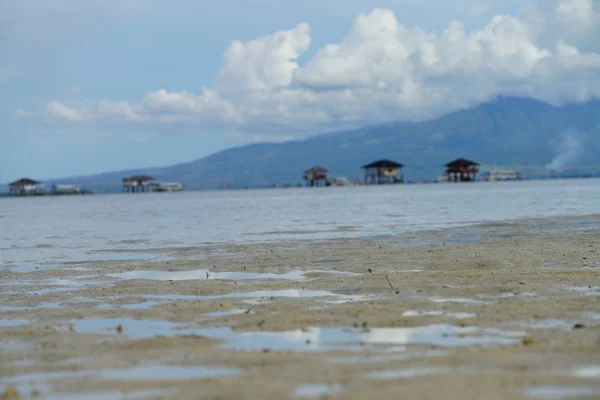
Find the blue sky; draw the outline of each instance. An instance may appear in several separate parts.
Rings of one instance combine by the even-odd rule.
[[[142,0],[119,1],[113,0],[26,0],[0,2],[0,183],[23,176],[44,179],[139,167],[165,165],[199,158],[226,147],[262,140],[277,141],[393,119],[424,119],[483,102],[499,94],[527,95],[551,102],[583,101],[599,95],[600,88],[586,80],[598,79],[598,2],[594,0],[548,0],[541,9],[536,1],[406,0],[319,0],[290,1],[256,0],[250,5],[240,1]],[[467,78],[471,86],[459,99],[447,95],[465,84]],[[575,71],[580,80],[567,87],[559,82]]]

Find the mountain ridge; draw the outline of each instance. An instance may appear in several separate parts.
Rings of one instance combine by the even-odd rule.
[[[499,166],[520,169],[528,175],[542,177],[552,175],[543,167],[561,152],[561,144],[567,136],[580,143],[565,168],[583,173],[598,173],[600,167],[600,100],[556,106],[529,98],[499,97],[491,101],[469,109],[458,110],[435,119],[421,122],[390,122],[344,131],[324,133],[304,139],[277,143],[254,143],[222,150],[199,159],[163,167],[139,168],[55,180],[73,182],[98,192],[119,190],[122,178],[129,175],[147,174],[166,181],[178,181],[191,189],[208,189],[228,187],[263,187],[276,185],[301,183],[302,171],[314,165],[321,165],[331,171],[331,176],[345,176],[351,179],[363,177],[360,166],[379,159],[390,159],[406,164],[405,175],[408,180],[431,180],[441,174],[445,163],[459,157],[469,158],[482,163],[482,167]]]

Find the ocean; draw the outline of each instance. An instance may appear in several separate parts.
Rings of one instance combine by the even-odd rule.
[[[11,198],[0,199],[0,265],[11,266],[53,264],[77,261],[127,259],[142,259],[153,256],[135,250],[156,249],[219,243],[242,243],[295,240],[313,240],[348,237],[391,237],[409,232],[461,226],[483,222],[516,220],[521,218],[581,215],[600,213],[600,179],[561,180],[450,184],[398,185],[385,186],[179,192],[175,193],[116,194],[109,195]]]

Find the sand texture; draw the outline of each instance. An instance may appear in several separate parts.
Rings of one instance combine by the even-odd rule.
[[[34,269],[0,268],[0,398],[97,399],[171,398],[186,399],[276,399],[299,398],[363,399],[475,399],[600,398],[600,215],[583,217],[496,223],[395,237],[301,241],[243,245],[218,245],[151,250],[164,258],[156,262],[114,261],[79,263]]]

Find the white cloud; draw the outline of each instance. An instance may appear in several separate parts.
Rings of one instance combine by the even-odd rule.
[[[309,134],[391,120],[414,120],[430,118],[489,100],[499,95],[529,96],[555,104],[600,98],[600,0],[548,0],[539,8],[529,8],[518,16],[496,15],[481,29],[468,31],[461,23],[454,21],[442,32],[431,32],[419,27],[408,27],[400,24],[393,12],[381,8],[359,15],[354,21],[347,36],[340,42],[326,45],[301,65],[298,60],[308,50],[311,40],[309,25],[301,24],[290,30],[278,32],[246,42],[235,41],[225,51],[221,68],[216,72],[214,89],[203,88],[198,95],[188,91],[172,92],[161,90],[148,92],[138,103],[104,100],[86,108],[65,105],[56,101],[49,102],[45,107],[51,115],[66,122],[79,122],[163,125],[186,124],[199,128],[215,128],[246,133],[248,137],[270,135]]]
[[[82,122],[87,120],[91,120],[91,116],[89,116],[87,112],[70,108],[61,103],[57,101],[51,101],[46,104],[46,111],[48,115],[52,118],[61,119],[70,122]]]
[[[223,59],[223,65],[216,74],[216,87],[218,91],[234,93],[240,92],[265,91],[272,91],[290,86],[293,79],[293,73],[299,66],[296,59],[307,50],[311,42],[310,29],[307,24],[302,23],[292,30],[279,32],[246,42],[234,41],[225,52]]]

